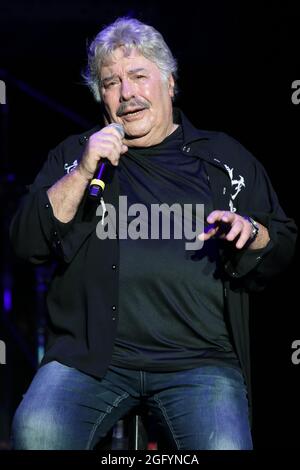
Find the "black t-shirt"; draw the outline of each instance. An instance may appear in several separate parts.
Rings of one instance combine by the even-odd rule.
[[[140,230],[141,238],[120,237],[119,321],[117,334],[111,363],[115,366],[152,371],[168,371],[192,368],[205,364],[229,363],[238,366],[238,361],[230,340],[224,317],[223,285],[218,273],[218,254],[215,240],[210,240],[197,250],[186,250],[186,237],[176,238],[174,234],[175,229],[174,218],[170,218],[170,237],[162,228],[167,219],[160,219],[158,239],[151,236],[155,219],[151,215],[151,205],[157,204],[177,205],[177,214],[185,214],[185,205],[192,204],[194,215],[196,204],[204,204],[205,217],[212,211],[212,201],[209,184],[201,159],[182,153],[183,137],[181,125],[176,130],[161,143],[149,148],[130,148],[127,154],[121,157],[117,172],[119,179],[121,196],[127,196],[128,209],[133,204],[143,204],[148,211],[135,212],[138,206],[132,207],[132,213],[124,223],[131,237]],[[128,230],[130,225],[134,227],[133,231]],[[195,230],[195,217],[192,226]],[[136,224],[137,216],[140,224]]]

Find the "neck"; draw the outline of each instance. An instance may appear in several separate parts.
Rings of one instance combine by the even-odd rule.
[[[165,131],[154,138],[151,134],[151,133],[147,135],[136,138],[134,137],[130,138],[126,137],[123,141],[123,143],[129,147],[149,147],[160,144],[163,140],[171,134],[178,128],[178,124],[171,122],[167,129]]]

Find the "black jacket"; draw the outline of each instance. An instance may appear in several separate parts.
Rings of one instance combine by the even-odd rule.
[[[96,214],[96,205],[85,196],[74,219],[66,224],[59,222],[54,216],[46,192],[53,184],[76,165],[80,160],[87,137],[101,128],[98,126],[84,134],[69,137],[49,153],[48,159],[29,190],[12,222],[11,237],[16,253],[21,257],[36,264],[55,258],[56,267],[47,298],[49,317],[49,337],[45,356],[42,364],[54,359],[97,377],[102,377],[110,363],[118,322],[118,274],[119,260],[118,239],[99,240],[96,235],[96,226],[100,219]],[[271,240],[265,248],[260,250],[238,250],[231,248],[229,242],[220,242],[220,251],[224,268],[223,277],[228,327],[250,390],[249,330],[248,325],[249,310],[248,292],[261,290],[271,278],[285,269],[293,256],[297,230],[294,222],[285,215],[263,167],[255,158],[236,141],[224,133],[198,130],[193,127],[182,113],[178,113],[177,120],[181,120],[184,136],[183,152],[203,159],[212,191],[214,208],[235,211],[240,214],[251,216],[268,228]],[[104,201],[118,207],[118,179],[113,177],[103,193]]]

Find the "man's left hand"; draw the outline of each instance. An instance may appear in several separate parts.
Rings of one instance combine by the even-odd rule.
[[[215,236],[230,242],[234,242],[237,249],[242,249],[248,242],[252,235],[252,225],[247,219],[236,213],[228,211],[214,210],[216,211],[211,212],[207,218],[209,225],[198,237],[201,241],[206,241]],[[267,228],[257,222],[259,229],[258,235],[253,242],[249,244],[248,249],[260,249],[266,246],[270,239]]]

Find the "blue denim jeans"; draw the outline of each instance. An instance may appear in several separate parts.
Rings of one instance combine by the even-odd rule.
[[[151,411],[163,431],[168,449],[195,450],[252,449],[252,442],[248,418],[248,406],[246,390],[242,373],[233,367],[205,366],[182,371],[170,372],[149,372],[132,370],[111,366],[102,379],[97,379],[75,369],[54,361],[43,366],[39,369],[15,414],[12,429],[12,441],[14,449],[47,450],[68,450],[91,449],[106,436],[118,420],[143,401]]]

